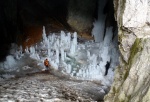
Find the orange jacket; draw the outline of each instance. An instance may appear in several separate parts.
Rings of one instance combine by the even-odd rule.
[[[44,59],[44,64],[46,67],[50,66],[49,63],[50,62],[46,59],[45,61]]]

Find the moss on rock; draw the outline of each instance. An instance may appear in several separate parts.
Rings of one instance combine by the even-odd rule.
[[[141,51],[142,50],[141,41],[143,41],[139,38],[136,38],[136,39],[130,50],[130,56],[128,62],[129,67],[131,67],[131,66],[133,63],[134,59],[137,59],[135,57],[137,53]]]

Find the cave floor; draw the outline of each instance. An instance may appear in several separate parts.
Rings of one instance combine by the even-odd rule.
[[[101,83],[97,81],[90,81],[82,80],[78,80],[74,78],[64,77],[64,75],[61,76],[61,75],[58,76],[51,72],[47,71],[43,71],[36,73],[28,74],[22,77],[16,77],[9,79],[0,81],[0,102],[45,102],[103,102],[103,98],[105,94],[106,94],[108,89],[101,85]]]

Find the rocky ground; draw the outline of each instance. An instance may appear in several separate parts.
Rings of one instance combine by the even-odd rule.
[[[0,81],[0,102],[103,102],[103,98],[106,93],[107,93],[108,89],[107,87],[100,84],[100,82],[96,81],[77,80],[77,79],[69,77],[68,75],[58,74],[59,72],[56,73],[47,71],[43,71],[36,73],[28,74],[22,77],[17,77],[5,80],[4,79]]]

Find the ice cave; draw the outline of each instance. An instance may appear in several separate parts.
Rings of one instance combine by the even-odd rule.
[[[13,0],[4,1],[6,0],[1,0],[0,7],[0,14],[1,12],[0,20],[2,21],[0,25],[1,33],[0,37],[2,44],[0,59],[0,101],[3,102],[70,102],[103,102],[104,95],[106,95],[109,91],[114,79],[115,68],[119,66],[119,59],[120,53],[119,49],[118,32],[117,22],[114,15],[114,7],[113,0],[97,0],[93,1],[87,0],[79,1],[81,0],[64,0],[60,1],[54,0],[46,0],[42,1],[38,0],[32,1],[28,0],[24,1],[18,0],[11,1]],[[43,63],[45,59],[48,59],[51,68],[47,70]],[[63,78],[67,75],[67,79]]]

